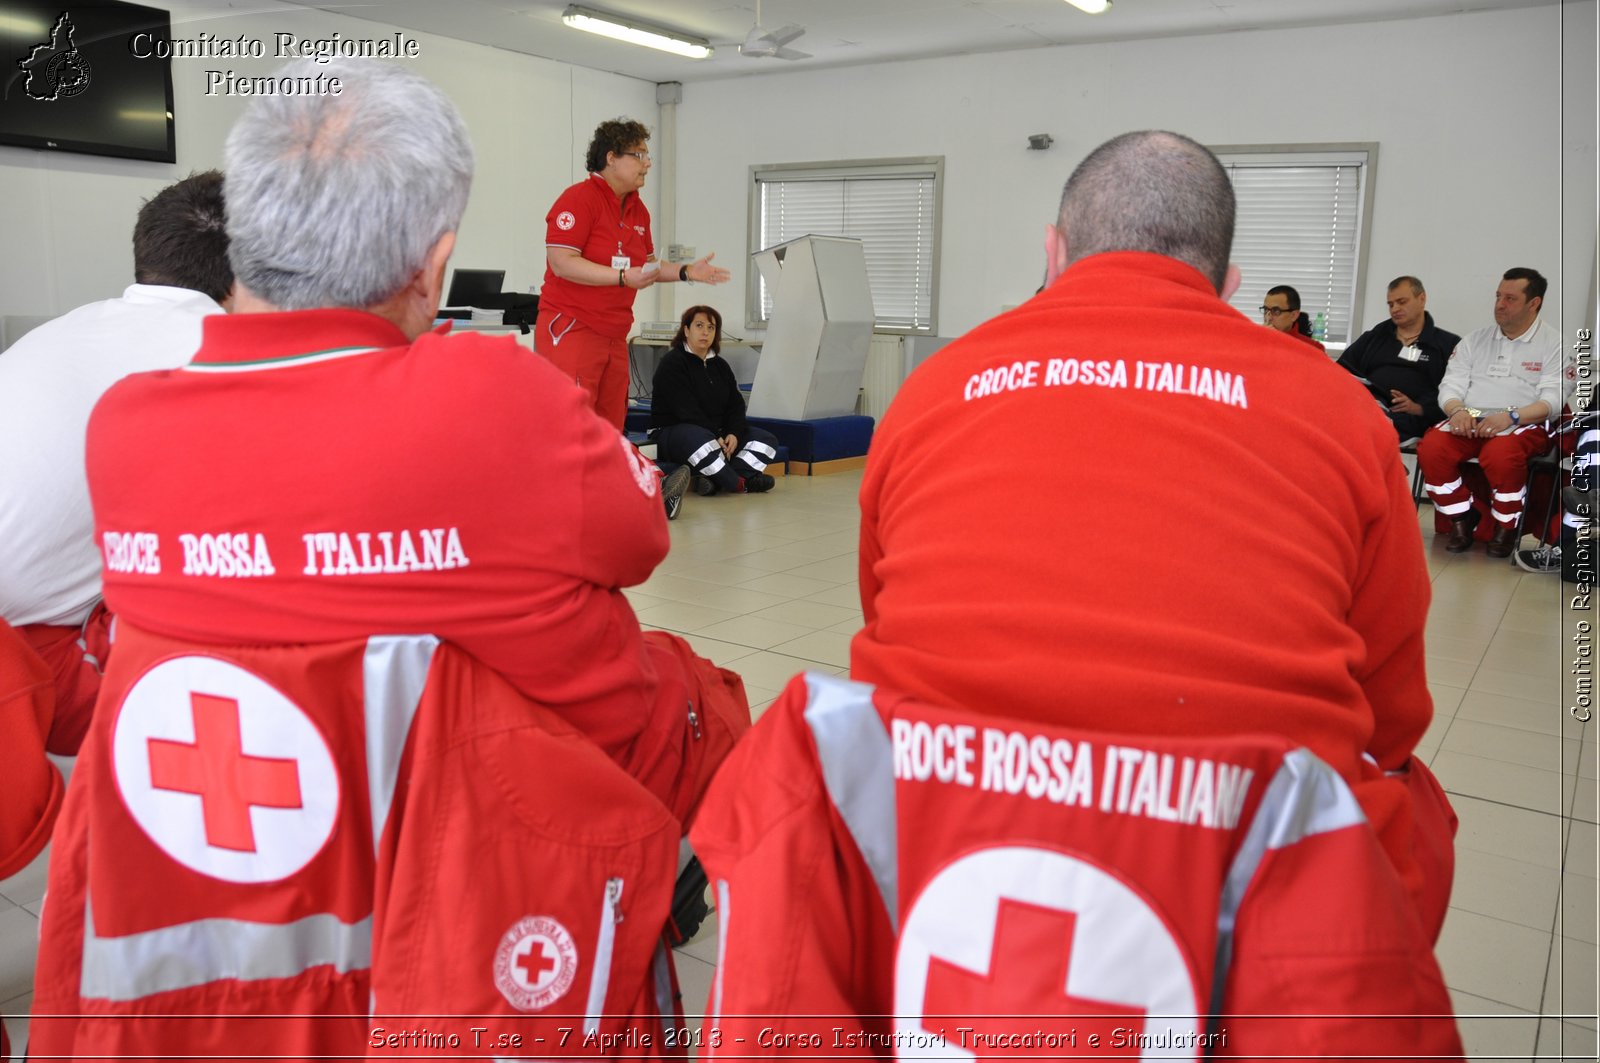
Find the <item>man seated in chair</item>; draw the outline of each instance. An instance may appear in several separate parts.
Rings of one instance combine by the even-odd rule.
[[[1374,326],[1351,343],[1337,363],[1367,382],[1369,388],[1384,405],[1402,443],[1417,438],[1440,419],[1437,391],[1449,358],[1461,337],[1437,327],[1426,308],[1426,292],[1419,278],[1404,275],[1391,281],[1386,292],[1389,319]]]
[[[1517,543],[1526,493],[1528,461],[1549,447],[1548,422],[1560,414],[1568,391],[1560,332],[1538,318],[1548,281],[1536,270],[1518,267],[1507,270],[1496,290],[1493,325],[1471,332],[1454,350],[1439,389],[1439,403],[1447,419],[1425,434],[1418,446],[1418,461],[1435,510],[1451,522],[1445,550],[1459,553],[1471,548],[1479,518],[1470,489],[1461,477],[1461,465],[1476,456],[1493,493],[1490,511],[1496,523],[1485,551],[1492,557],[1509,557]]]
[[[75,755],[89,724],[107,652],[108,615],[101,604],[101,556],[94,540],[89,493],[83,472],[85,427],[96,402],[113,383],[132,373],[175,367],[187,361],[199,345],[203,318],[223,313],[230,301],[233,277],[227,255],[222,174],[214,170],[192,175],[165,188],[141,205],[132,232],[134,282],[117,298],[90,303],[34,328],[0,357],[0,453],[5,455],[0,489],[0,614],[44,660],[52,674],[57,699],[47,747],[57,755]]]
[[[582,732],[686,823],[712,770],[749,719],[741,684],[667,635],[643,633],[621,589],[645,580],[669,547],[657,470],[590,409],[585,394],[550,364],[507,338],[430,331],[473,175],[473,150],[459,111],[435,86],[397,64],[352,60],[331,65],[289,64],[283,77],[320,74],[341,79],[341,93],[257,97],[225,143],[230,253],[238,283],[233,315],[208,319],[199,352],[181,369],[135,377],[110,390],[90,421],[87,463],[110,608],[143,631],[192,643],[274,645],[330,642],[379,634],[427,633],[453,643]]]
[[[1056,224],[1045,227],[1050,282],[1043,293],[938,351],[902,386],[874,438],[861,491],[860,585],[865,625],[852,644],[852,677],[937,705],[1091,730],[1184,735],[1281,735],[1309,748],[1349,783],[1430,931],[1437,933],[1448,899],[1451,840],[1449,805],[1413,751],[1432,717],[1421,641],[1430,591],[1414,509],[1390,424],[1362,386],[1328,359],[1284,359],[1278,339],[1234,312],[1225,301],[1240,283],[1230,259],[1235,199],[1224,169],[1204,146],[1171,132],[1135,132],[1115,138],[1091,152],[1067,182]],[[1073,425],[1073,448],[1044,462],[1017,463],[1044,425]],[[1164,426],[1136,449],[1117,442],[1129,424]],[[1122,517],[1108,537],[1095,513],[1106,505]],[[1152,469],[1171,472],[1158,492],[1147,488]],[[1319,416],[1307,418],[1304,396],[1318,395]]]

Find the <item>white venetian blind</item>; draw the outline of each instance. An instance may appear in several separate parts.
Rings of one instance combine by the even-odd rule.
[[[1253,156],[1219,155],[1233,182],[1238,205],[1232,261],[1240,267],[1243,283],[1231,301],[1236,308],[1259,321],[1259,308],[1268,289],[1284,283],[1298,290],[1302,309],[1315,322],[1319,313],[1325,316],[1325,341],[1347,343],[1351,338],[1368,164],[1364,152],[1315,154],[1275,153]]]
[[[878,328],[931,332],[934,326],[935,270],[939,185],[937,164],[837,166],[814,170],[782,168],[756,171],[757,250],[809,234],[861,239]],[[771,297],[764,282],[758,279],[757,320],[766,321],[771,312]]]

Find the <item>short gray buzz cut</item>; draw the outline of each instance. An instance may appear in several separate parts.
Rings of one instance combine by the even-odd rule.
[[[230,133],[225,146],[229,254],[237,280],[254,294],[281,310],[374,306],[398,292],[425,262],[427,253],[441,236],[458,228],[466,206],[474,169],[473,151],[460,112],[442,91],[420,75],[393,62],[340,57],[325,64],[296,59],[276,73],[280,79],[323,76],[340,82],[340,94],[256,96]]]
[[[1225,169],[1207,148],[1186,136],[1166,131],[1145,130],[1123,134],[1104,143],[1089,154],[1071,175],[1063,191],[1058,224],[1066,239],[1069,262],[1109,251],[1146,251],[1175,258],[1197,268],[1220,292],[1228,265],[1234,229],[1235,196]]]

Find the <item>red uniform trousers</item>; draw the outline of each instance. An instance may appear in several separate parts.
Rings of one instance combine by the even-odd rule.
[[[51,729],[55,700],[48,667],[13,628],[0,619],[0,777],[5,779],[5,797],[0,800],[0,880],[12,876],[28,865],[47,843],[63,796],[62,776],[45,757],[45,736]]]
[[[112,617],[101,603],[80,628],[39,624],[25,625],[15,630],[48,667],[55,689],[55,710],[46,741],[47,751],[60,756],[76,756],[87,731],[100,687],[102,673],[110,651],[109,629]]]
[[[624,425],[628,393],[629,357],[626,339],[602,336],[569,314],[541,308],[536,323],[535,350],[552,362],[587,392],[596,413],[620,430]]]
[[[1462,518],[1472,507],[1472,492],[1461,478],[1460,465],[1473,457],[1477,458],[1493,493],[1491,513],[1498,523],[1512,525],[1520,518],[1526,496],[1528,460],[1548,449],[1549,437],[1544,425],[1523,425],[1508,434],[1484,439],[1452,435],[1443,425],[1426,433],[1418,445],[1418,459],[1428,492],[1438,512],[1452,519]]]

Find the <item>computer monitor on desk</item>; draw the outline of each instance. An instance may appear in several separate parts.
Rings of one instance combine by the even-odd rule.
[[[484,297],[499,296],[502,292],[505,276],[505,270],[466,269],[458,268],[453,271],[449,292],[444,304],[448,307],[487,307],[492,304],[484,301]]]

